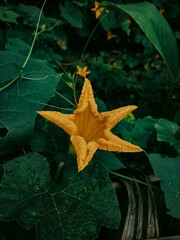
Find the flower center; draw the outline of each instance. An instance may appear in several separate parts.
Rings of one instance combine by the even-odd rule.
[[[89,105],[86,110],[80,113],[76,113],[75,121],[77,125],[78,129],[78,135],[82,136],[86,141],[87,143],[90,142],[94,141],[96,142],[99,138],[104,136],[104,131],[106,128],[106,124],[105,119],[101,119],[93,113]]]

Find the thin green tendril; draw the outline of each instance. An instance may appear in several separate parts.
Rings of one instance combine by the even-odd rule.
[[[9,83],[4,86],[0,88],[0,92],[4,90],[10,86],[20,78],[22,74],[23,70],[27,64],[31,55],[36,39],[39,34],[45,30],[42,29],[39,33],[38,31],[41,18],[44,6],[45,6],[47,0],[45,0],[40,11],[40,12],[37,23],[35,31],[33,40],[28,54],[24,62],[18,75],[19,76],[17,76],[10,81]]]

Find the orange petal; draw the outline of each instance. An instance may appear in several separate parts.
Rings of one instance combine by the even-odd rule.
[[[107,118],[107,128],[111,129],[120,121],[128,114],[130,113],[138,107],[134,105],[131,105],[123,107],[107,112],[100,113],[102,114],[102,116]]]
[[[99,5],[100,5],[98,1],[95,1],[94,3],[95,7],[90,9],[93,11],[96,11],[98,9]]]
[[[105,8],[102,8],[102,7],[96,10],[96,19],[98,19],[103,11],[104,11]]]
[[[110,40],[117,37],[118,36],[112,33],[113,32],[108,32],[107,35],[107,40]]]
[[[37,113],[46,119],[53,123],[59,127],[64,129],[64,131],[70,135],[79,133],[78,132],[77,127],[73,121],[74,117],[73,114],[63,114],[59,112],[53,111],[38,111]]]
[[[75,113],[79,113],[85,111],[85,110],[88,106],[88,104],[90,104],[92,112],[95,114],[98,114],[97,107],[97,105],[95,101],[93,92],[92,87],[90,81],[86,78],[85,77],[84,83],[81,94],[79,100],[77,108],[74,112]]]
[[[82,68],[82,71],[85,72],[87,71],[87,66],[86,66]]]
[[[104,150],[110,151],[123,152],[140,152],[144,150],[140,148],[140,147],[126,141],[116,136],[112,133],[110,131],[106,130],[105,133],[105,138],[102,138],[98,139],[99,149]]]
[[[75,151],[77,155],[77,159],[78,171],[81,171],[88,165],[92,158],[98,147],[97,143],[93,142],[90,142],[87,144],[84,138],[80,136],[71,136],[71,141],[75,150]]]

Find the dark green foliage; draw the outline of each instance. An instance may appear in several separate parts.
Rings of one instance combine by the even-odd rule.
[[[142,3],[126,5],[115,5],[130,15],[135,20],[146,35],[151,41],[162,57],[166,63],[172,78],[176,78],[178,70],[178,53],[176,45],[176,42],[170,27],[169,27],[167,23],[162,15],[158,13],[158,11],[154,5],[147,2]],[[148,14],[148,19],[147,17]]]
[[[48,239],[91,239],[96,236],[101,225],[113,228],[117,228],[119,224],[120,218],[119,209],[114,190],[108,176],[109,171],[98,162],[93,164],[81,173],[77,173],[75,159],[69,158],[65,165],[65,169],[57,179],[55,183],[51,181],[49,165],[46,159],[40,155],[35,153],[30,153],[25,156],[14,159],[8,162],[4,167],[4,175],[0,187],[1,196],[0,197],[0,216],[1,220],[12,220],[16,219],[21,225],[28,229],[36,224],[37,234],[38,239]]]
[[[1,71],[0,76],[1,81],[0,82],[1,89],[0,90],[0,100],[1,104],[0,109],[0,123],[1,131],[4,131],[4,135],[3,132],[0,139],[0,144],[1,150],[0,155],[2,156],[13,151],[18,148],[24,145],[27,140],[29,139],[32,134],[35,120],[37,113],[35,112],[43,108],[43,103],[46,103],[53,95],[55,89],[59,81],[60,76],[56,73],[42,61],[38,60],[30,60],[28,64],[21,74],[19,74],[24,61],[25,61],[25,57],[11,52],[2,51],[0,54],[1,62],[0,67]]]
[[[146,175],[159,177],[161,181],[154,184],[156,188],[152,188],[156,195],[159,221],[164,223],[164,216],[167,220],[165,227],[160,230],[160,235],[168,235],[167,225],[172,227],[169,231],[172,235],[179,234],[180,230],[180,201],[179,197],[180,185],[179,179],[180,165],[180,110],[180,103],[178,67],[178,51],[180,35],[179,30],[179,15],[180,5],[178,1],[170,1],[164,0],[140,2],[135,0],[119,1],[98,1],[104,9],[97,20],[94,10],[94,1],[47,0],[42,10],[43,0],[33,2],[29,0],[5,0],[0,2],[0,181],[0,235],[3,240],[39,240],[102,239],[120,239],[122,234],[131,202],[126,197],[128,189],[124,184],[128,179],[130,185],[135,186],[133,194],[139,205],[141,200],[136,189],[140,189],[145,203],[149,189],[144,183],[153,184],[147,181]],[[61,129],[37,115],[37,111],[42,110],[58,111],[69,114],[75,109],[82,89],[84,79],[76,74],[77,66],[87,66],[90,73],[87,77],[91,81],[99,112],[109,111],[127,105],[137,105],[138,109],[118,123],[112,130],[114,134],[145,149],[143,153],[119,153],[107,152],[98,150],[89,164],[83,171],[78,173],[77,168],[76,157],[69,154],[70,139],[68,135]],[[106,236],[106,230],[102,227],[117,229],[120,223],[120,227],[114,234],[112,229]],[[145,205],[144,219],[148,216],[149,205]],[[142,183],[143,188],[138,188],[137,179]],[[177,222],[174,228],[169,224],[173,221]],[[115,34],[112,38],[108,39],[108,33]],[[146,233],[148,226],[142,230]],[[136,221],[134,227],[138,226]],[[143,226],[148,225],[146,221]],[[116,192],[114,186],[118,188]]]
[[[155,127],[157,131],[157,137],[159,141],[162,141],[167,142],[171,145],[180,153],[180,144],[179,131],[179,127],[176,123],[169,121],[165,119],[159,119],[157,123],[156,122]]]
[[[180,157],[172,158],[166,157],[159,154],[149,154],[149,159],[152,166],[156,175],[160,177],[161,181],[161,187],[164,192],[165,195],[166,205],[169,210],[168,213],[172,216],[178,218],[180,218],[180,207],[179,209],[180,203],[180,194],[179,196],[180,188],[180,182],[179,178],[180,164],[179,166]]]

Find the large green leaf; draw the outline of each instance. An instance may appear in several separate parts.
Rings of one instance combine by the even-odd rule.
[[[83,23],[82,19],[81,14],[78,7],[72,2],[68,1],[65,1],[65,5],[63,6],[61,3],[60,6],[61,14],[64,19],[74,27],[78,28],[82,28],[83,24]]]
[[[114,228],[118,227],[120,219],[119,208],[114,190],[108,175],[108,171],[101,165],[96,162],[88,167],[83,171],[78,174],[75,159],[69,158],[65,163],[64,170],[60,177],[60,184],[54,185],[50,179],[50,169],[48,163],[44,157],[36,153],[31,153],[26,155],[12,160],[5,164],[4,169],[4,174],[0,186],[0,220],[11,220],[16,219],[20,224],[28,229],[36,224],[37,232],[37,236],[39,240],[48,240],[61,239],[65,240],[72,239],[76,240],[93,239],[97,236],[100,226],[102,225]]]
[[[171,145],[176,148],[176,149],[180,154],[180,139],[177,139],[176,136],[176,132],[179,130],[179,126],[175,123],[165,119],[159,119],[157,123],[156,122],[155,127],[157,131],[157,138],[159,141],[163,141],[167,142]]]
[[[180,156],[173,158],[166,157],[159,154],[149,154],[148,156],[156,176],[158,176],[161,180],[161,187],[164,192],[166,205],[169,211],[169,214],[172,216],[180,219],[180,180],[179,176],[180,170]]]
[[[0,54],[0,112],[0,156],[10,152],[17,148],[22,146],[32,133],[36,116],[36,112],[44,107],[42,103],[46,104],[52,96],[57,85],[59,81],[58,73],[57,75],[53,69],[49,68],[46,64],[41,61],[37,60],[30,60],[23,71],[22,76],[24,77],[19,77],[14,83],[8,86],[11,81],[17,77],[21,67],[25,59],[24,56],[9,52],[5,52],[1,51]],[[7,86],[5,89],[4,86]]]
[[[122,10],[131,16],[137,23],[158,51],[164,60],[166,64],[169,71],[171,77],[174,79],[176,78],[178,71],[178,52],[176,42],[171,29],[169,25],[165,19],[159,12],[154,5],[148,2],[144,2],[133,4],[117,4],[106,2],[104,2],[108,5],[112,5]]]

